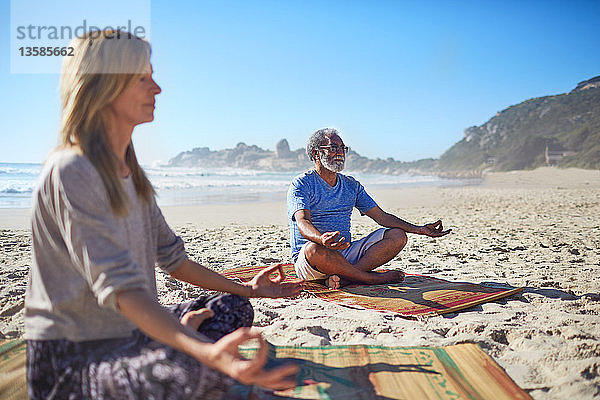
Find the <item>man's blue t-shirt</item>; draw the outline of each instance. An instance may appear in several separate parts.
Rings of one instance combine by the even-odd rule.
[[[307,241],[299,231],[294,216],[297,211],[303,209],[309,210],[312,222],[316,229],[322,233],[334,231],[340,231],[337,241],[343,236],[346,242],[351,243],[350,222],[353,207],[355,207],[363,214],[378,204],[369,196],[362,185],[352,177],[338,173],[336,185],[332,187],[320,177],[314,169],[298,176],[293,179],[287,194],[287,211],[290,224],[290,234],[291,254],[294,261],[297,259],[300,249]]]

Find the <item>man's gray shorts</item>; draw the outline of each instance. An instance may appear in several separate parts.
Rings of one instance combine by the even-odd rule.
[[[382,240],[385,232],[388,228],[381,228],[372,232],[368,235],[356,241],[353,241],[347,249],[340,251],[340,252],[349,263],[356,264],[364,255],[367,250],[374,244]],[[324,279],[328,277],[328,275],[322,273],[313,268],[306,259],[305,253],[305,249],[309,242],[307,242],[302,247],[299,253],[297,261],[295,263],[295,270],[298,277],[304,280],[313,280]]]

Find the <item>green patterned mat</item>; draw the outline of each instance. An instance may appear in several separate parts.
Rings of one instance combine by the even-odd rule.
[[[26,346],[23,340],[8,341],[0,342],[0,399],[6,400],[27,399],[25,367],[26,357]]]
[[[275,393],[272,399],[319,399],[323,400],[338,399],[342,400],[357,399],[387,400],[394,399],[488,399],[493,400],[520,399],[532,399],[529,395],[516,385],[498,364],[475,344],[461,344],[447,347],[393,347],[358,345],[313,347],[272,346],[269,351],[269,367],[291,361],[300,365],[300,371],[296,378],[298,386],[294,389]],[[251,357],[256,349],[243,349],[242,353]]]
[[[483,400],[532,399],[529,395],[516,385],[498,364],[475,344],[461,344],[447,347],[392,347],[359,345],[312,347],[270,346],[268,368],[290,361],[298,364],[300,368],[295,389],[275,393],[271,399],[293,399],[348,400],[359,399],[380,400],[403,399],[458,399]],[[27,399],[25,375],[25,342],[21,340],[0,343],[0,399]],[[241,353],[251,358],[256,349],[242,348]]]

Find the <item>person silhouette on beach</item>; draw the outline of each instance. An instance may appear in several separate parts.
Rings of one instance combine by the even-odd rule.
[[[408,233],[437,237],[446,236],[452,230],[443,230],[442,220],[420,226],[410,223],[382,210],[355,178],[339,173],[344,169],[346,156],[349,149],[345,144],[335,128],[323,128],[313,133],[308,141],[306,151],[315,168],[294,178],[287,193],[287,210],[290,227],[291,253],[297,276],[305,280],[324,280],[328,288],[337,289],[352,282],[371,284],[396,283],[404,280],[404,272],[397,270],[378,272],[372,271],[394,258],[406,246]],[[350,231],[352,211],[354,207],[383,227],[356,241],[352,241]]]

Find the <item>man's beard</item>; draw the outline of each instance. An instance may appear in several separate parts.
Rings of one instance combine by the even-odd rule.
[[[327,169],[333,172],[340,172],[344,169],[345,163],[345,159],[334,161],[334,159],[337,155],[332,156],[334,157],[328,158],[328,157],[325,153],[325,152],[320,151],[319,153],[319,157],[322,165]]]

